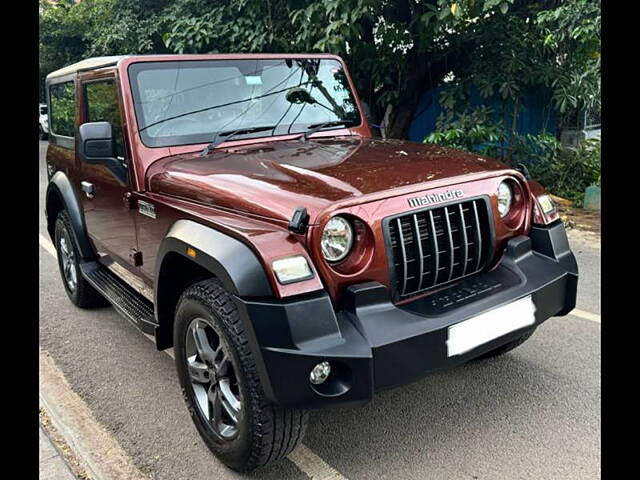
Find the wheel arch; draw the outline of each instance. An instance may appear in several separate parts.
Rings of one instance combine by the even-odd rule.
[[[268,297],[274,294],[263,267],[254,252],[242,242],[213,228],[192,221],[182,219],[174,223],[161,243],[158,253],[156,264],[154,295],[156,322],[156,344],[158,349],[162,350],[173,346],[173,324],[176,305],[182,293],[189,285],[208,278],[215,278],[231,295],[253,297]]]
[[[58,215],[61,210],[65,210],[69,216],[76,244],[83,259],[93,259],[96,255],[88,236],[80,202],[76,195],[69,178],[62,172],[58,171],[51,178],[47,187],[46,196],[45,213],[47,220],[47,230],[52,240],[54,240],[55,230],[55,223]]]

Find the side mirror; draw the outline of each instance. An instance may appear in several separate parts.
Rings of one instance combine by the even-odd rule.
[[[86,163],[93,164],[106,164],[112,159],[116,160],[115,147],[115,140],[111,124],[107,122],[92,122],[83,124],[79,128],[79,153],[80,159]]]
[[[124,183],[127,181],[127,171],[126,167],[116,156],[116,147],[115,138],[112,125],[108,122],[91,122],[80,125],[79,130],[79,149],[78,153],[80,160],[88,164],[103,165],[114,174],[118,180]]]

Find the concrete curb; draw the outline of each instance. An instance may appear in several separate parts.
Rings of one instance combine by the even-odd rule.
[[[96,421],[87,405],[70,387],[61,371],[57,368],[51,357],[44,351],[40,349],[39,362],[40,402],[46,409],[53,425],[61,434],[80,460],[84,463],[87,471],[94,480],[142,479],[151,477],[140,472],[114,438]]]
[[[63,455],[45,431],[41,423],[39,429],[39,478],[42,480],[76,480],[77,477],[73,473],[71,468],[67,463]]]

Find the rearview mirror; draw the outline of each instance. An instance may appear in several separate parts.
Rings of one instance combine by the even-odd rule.
[[[285,96],[286,100],[291,103],[296,104],[300,104],[304,103],[313,104],[317,102],[313,97],[308,91],[303,88],[295,87],[288,90]]]
[[[103,165],[114,174],[118,180],[125,183],[127,179],[127,172],[126,167],[116,156],[116,143],[112,125],[108,122],[91,122],[82,124],[79,128],[79,149],[78,153],[80,160],[88,164]]]

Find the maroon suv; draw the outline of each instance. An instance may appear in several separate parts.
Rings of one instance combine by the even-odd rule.
[[[554,204],[538,183],[493,159],[440,146],[373,138],[344,62],[334,55],[179,55],[89,58],[47,76],[50,135],[46,161],[50,179],[46,199],[47,228],[55,243],[64,286],[72,302],[80,308],[111,304],[144,332],[154,336],[158,349],[174,348],[179,381],[196,427],[209,448],[228,466],[245,472],[287,455],[302,440],[309,408],[366,403],[377,390],[409,382],[430,372],[508,351],[527,339],[550,316],[565,315],[575,307],[578,271]]]

